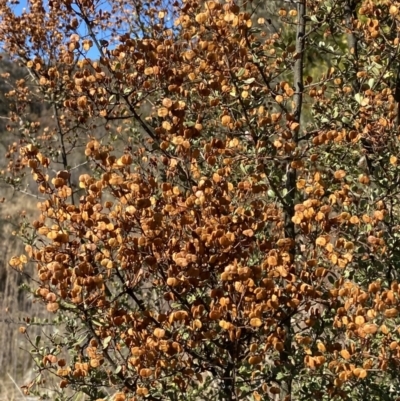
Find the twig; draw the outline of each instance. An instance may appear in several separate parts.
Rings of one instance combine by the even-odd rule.
[[[24,399],[27,399],[25,395],[24,395],[22,391],[15,381],[9,373],[7,373],[8,376],[13,383],[16,387]]]

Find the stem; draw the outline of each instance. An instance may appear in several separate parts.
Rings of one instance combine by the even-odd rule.
[[[303,76],[306,27],[306,5],[305,0],[301,0],[298,4],[298,16],[296,38],[296,60],[293,67],[293,84],[295,88],[295,93],[293,98],[294,106],[293,114],[294,122],[300,124],[301,120],[303,101],[304,80]],[[291,161],[288,160],[286,170],[286,187],[287,193],[285,197],[284,221],[285,237],[292,239],[292,245],[290,250],[291,260],[295,264],[296,248],[295,242],[296,238],[295,224],[291,221],[295,213],[294,206],[295,206],[296,186],[297,175],[295,169],[291,167]],[[291,336],[291,318],[284,320],[283,324],[286,334],[284,348],[280,353],[280,359],[288,371],[286,380],[281,383],[282,400],[291,400],[293,376],[290,372],[292,369],[289,358],[291,354],[292,341]],[[299,141],[299,130],[296,130],[293,139],[296,151]]]
[[[235,393],[235,387],[233,371],[234,371],[234,365],[232,362],[228,362],[222,381],[223,381],[223,388],[225,395],[224,399],[227,401],[232,401],[236,400]]]
[[[61,153],[63,168],[68,171],[68,164],[67,153],[64,140],[64,133],[60,124],[58,110],[58,108],[54,100],[53,105],[54,111],[57,128],[57,132],[58,134],[61,147]],[[68,183],[71,189],[71,202],[74,206],[74,193],[72,184],[71,175],[70,175],[68,179]]]
[[[353,57],[352,62],[353,60],[354,75],[353,84],[353,88],[357,94],[360,90],[360,83],[357,78],[358,66],[358,58],[359,60],[358,51],[358,40],[356,36],[353,31],[353,20],[355,16],[355,3],[351,0],[346,0],[344,7],[344,13],[346,23],[346,27],[347,33],[346,32],[348,48],[350,53]]]
[[[347,34],[347,42],[349,51],[352,56],[352,61],[354,72],[352,83],[353,88],[356,93],[360,93],[361,89],[360,81],[359,81],[357,76],[358,68],[359,57],[358,50],[358,39],[354,33],[353,28],[353,20],[357,17],[356,12],[356,3],[352,0],[346,0],[344,7],[344,13],[346,24]],[[371,143],[365,138],[361,138],[361,144],[364,150],[365,161],[369,175],[373,173],[374,169],[372,162],[369,156],[373,153],[373,149]]]

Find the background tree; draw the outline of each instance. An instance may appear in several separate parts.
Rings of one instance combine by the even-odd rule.
[[[30,70],[35,90],[20,81],[14,94],[17,103],[29,103],[36,90],[53,110],[55,127],[42,130],[58,138],[53,147],[39,137],[43,127],[30,123],[19,149],[20,168],[9,167],[13,175],[30,168],[43,201],[39,203],[40,216],[33,223],[25,252],[39,272],[35,294],[64,324],[63,332],[54,332],[43,341],[31,339],[29,327],[20,328],[32,345],[40,377],[25,390],[33,391],[47,372],[59,378],[59,400],[69,396],[71,389],[97,400],[111,395],[116,400],[162,399],[281,400],[398,399],[400,391],[397,372],[399,362],[398,209],[398,34],[399,4],[389,1],[314,0],[280,4],[273,19],[255,18],[247,4],[215,1],[151,2],[121,1],[99,2],[70,0],[57,2],[31,2],[25,14],[17,15],[7,1],[2,1],[0,35],[7,52]],[[79,150],[83,148],[91,168],[79,175]],[[319,72],[310,61],[312,52],[319,52],[324,62]],[[22,271],[26,256],[12,258],[11,265]],[[11,118],[24,124],[24,114],[12,113]],[[69,162],[72,156],[78,158],[75,166]]]

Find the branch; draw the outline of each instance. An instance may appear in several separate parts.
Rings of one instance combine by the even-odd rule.
[[[298,12],[298,17],[296,37],[296,60],[293,66],[293,84],[295,88],[295,92],[293,98],[294,108],[293,115],[294,121],[300,124],[301,120],[303,102],[304,80],[303,76],[306,28],[306,0],[302,0],[297,4]],[[295,212],[294,207],[296,192],[296,183],[297,177],[296,170],[290,166],[292,161],[288,160],[286,170],[286,187],[287,193],[285,197],[287,206],[284,214],[285,218],[285,237],[292,239],[293,244],[289,251],[293,263],[295,263],[295,257],[296,247],[295,243],[296,235],[295,226],[292,220]],[[286,335],[284,348],[280,353],[280,358],[285,366],[291,369],[289,358],[292,346],[291,335],[291,320],[289,317],[284,324]],[[281,383],[282,399],[290,398],[292,391],[292,379],[290,375]],[[299,129],[294,134],[293,139],[297,149],[299,141]]]

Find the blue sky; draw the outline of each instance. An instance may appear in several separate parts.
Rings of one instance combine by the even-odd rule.
[[[27,0],[19,0],[19,3],[14,5],[10,5],[16,15],[21,15],[24,11],[29,9],[29,1]],[[99,54],[98,49],[94,46],[88,51],[87,56],[93,59],[98,58]],[[87,32],[86,28],[82,23],[78,28],[78,34],[82,37],[86,36]],[[101,3],[102,7],[102,9],[105,10],[109,9],[107,1]],[[45,6],[49,2],[45,0],[44,2]]]
[[[29,9],[29,0],[19,0],[19,4],[11,5],[10,1],[8,2],[10,6],[14,11],[18,15]],[[97,0],[95,2],[97,10],[108,11],[111,9],[110,4],[113,0]],[[88,32],[86,27],[84,23],[81,23],[76,32],[82,37],[87,37]],[[87,54],[88,58],[97,59],[99,56],[99,51],[94,45]],[[106,39],[110,32],[103,31],[98,34],[98,39]],[[165,6],[171,6],[173,1],[169,0],[162,0],[161,2]],[[173,21],[167,18],[165,22],[173,28]],[[48,5],[49,0],[43,0],[44,8]],[[132,11],[132,17],[134,14],[134,10],[129,10],[128,13]],[[142,5],[148,4],[147,2],[143,1]],[[53,1],[59,1],[55,0]]]

